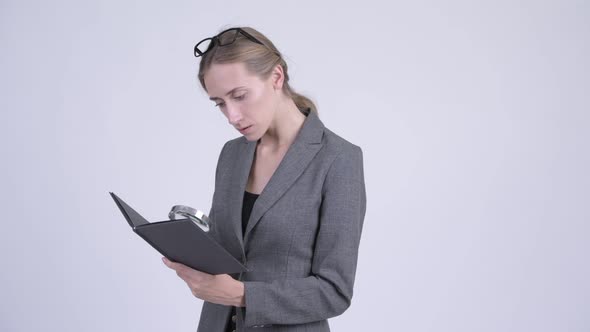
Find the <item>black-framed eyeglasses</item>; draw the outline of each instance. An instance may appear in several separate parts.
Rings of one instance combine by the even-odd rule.
[[[214,44],[216,44],[219,46],[224,46],[234,43],[237,37],[240,33],[251,41],[267,47],[267,46],[250,34],[244,30],[238,27],[239,28],[232,28],[225,30],[221,32],[215,36],[206,38],[197,43],[194,48],[194,54],[196,58],[202,56],[211,49],[213,48]],[[280,57],[280,56],[277,52],[273,51],[276,54]]]

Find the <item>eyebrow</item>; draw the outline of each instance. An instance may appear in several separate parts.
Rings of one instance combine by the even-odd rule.
[[[226,96],[231,94],[237,90],[243,88],[245,88],[245,86],[240,86],[235,88],[234,88],[225,94]],[[208,99],[213,100],[220,99],[222,98],[216,97],[211,97]]]

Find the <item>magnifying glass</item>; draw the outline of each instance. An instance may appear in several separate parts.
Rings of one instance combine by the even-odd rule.
[[[208,217],[201,211],[188,206],[180,205],[174,205],[168,215],[171,220],[175,220],[178,215],[191,220],[205,232],[209,232],[210,228],[210,221]]]

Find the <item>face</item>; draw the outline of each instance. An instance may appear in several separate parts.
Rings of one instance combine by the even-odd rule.
[[[262,137],[273,120],[277,103],[277,96],[273,87],[272,75],[266,80],[248,72],[243,63],[230,63],[226,64],[213,64],[205,74],[204,81],[210,98],[225,116],[230,124],[250,141],[255,141]]]

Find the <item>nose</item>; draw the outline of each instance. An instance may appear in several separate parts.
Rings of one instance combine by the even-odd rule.
[[[241,112],[238,107],[228,105],[226,109],[227,111],[227,117],[230,124],[235,127],[238,127],[238,125],[242,119],[242,115]]]

